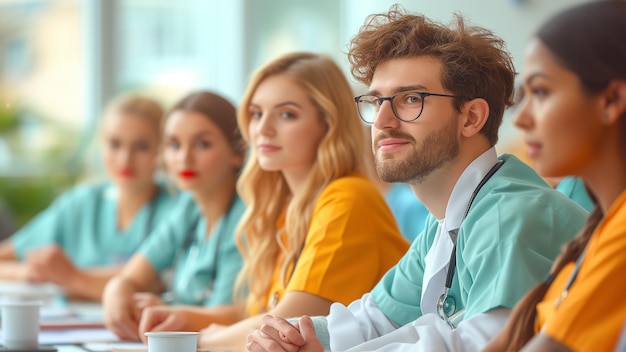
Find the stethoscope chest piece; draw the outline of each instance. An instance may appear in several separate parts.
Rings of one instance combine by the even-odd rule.
[[[453,315],[456,311],[456,302],[454,297],[448,295],[445,293],[440,296],[437,304],[437,308],[438,312],[441,317],[449,317]]]

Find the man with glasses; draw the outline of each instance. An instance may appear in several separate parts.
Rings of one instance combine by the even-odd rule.
[[[264,318],[264,325],[248,337],[249,351],[315,351],[324,347],[339,351],[401,350],[422,351],[447,351],[480,350],[504,326],[512,308],[522,296],[544,278],[561,247],[580,230],[588,213],[544,182],[533,169],[511,155],[497,155],[495,148],[504,111],[511,103],[514,80],[513,65],[502,40],[486,29],[467,25],[459,15],[453,28],[432,21],[422,16],[407,14],[397,7],[387,13],[372,16],[352,41],[349,54],[353,75],[369,87],[369,93],[355,97],[361,119],[372,126],[372,137],[377,173],[386,182],[408,182],[416,195],[431,213],[424,229],[398,264],[388,272],[372,291],[348,306],[333,304],[328,317],[302,318],[295,324],[269,316]],[[530,152],[541,153],[540,146],[532,145]]]

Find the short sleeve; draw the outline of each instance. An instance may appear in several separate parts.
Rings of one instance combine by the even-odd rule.
[[[462,250],[457,252],[458,283],[466,306],[465,319],[498,307],[512,308],[522,296],[544,278],[563,245],[575,236],[582,227],[587,217],[586,211],[556,191],[547,188],[516,192],[515,196],[502,194],[495,190],[476,204],[464,222],[459,233],[458,247]]]
[[[86,186],[79,186],[66,192],[57,198],[54,202],[25,225],[12,236],[11,240],[18,258],[23,259],[27,251],[43,246],[62,242],[64,237],[78,230],[81,224],[80,217],[81,211],[88,210],[93,207],[94,197],[102,196],[97,192],[91,190]]]
[[[334,302],[349,303],[371,289],[388,269],[398,261],[407,249],[408,243],[401,235],[391,212],[381,194],[369,180],[362,176],[352,176],[339,179],[331,183],[321,194],[315,206],[305,244],[291,279],[288,284],[285,291],[302,291],[312,293]]]

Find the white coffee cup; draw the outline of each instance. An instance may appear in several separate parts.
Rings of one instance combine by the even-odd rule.
[[[40,308],[43,302],[37,301],[4,300],[0,302],[2,334],[2,345],[7,348],[12,349],[24,349],[37,348],[39,345],[38,337],[39,333]]]
[[[197,348],[197,344],[198,332],[183,332],[179,331],[173,332],[146,332],[145,334],[148,338],[148,352],[170,352],[174,351],[179,352],[196,352]]]

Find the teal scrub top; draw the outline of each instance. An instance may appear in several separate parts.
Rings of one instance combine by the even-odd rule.
[[[582,227],[588,214],[585,210],[559,192],[550,187],[534,170],[512,155],[503,155],[498,158],[505,161],[501,168],[488,180],[477,194],[465,219],[458,232],[456,259],[457,265],[450,293],[456,303],[455,313],[465,309],[463,320],[498,307],[513,307],[522,296],[545,277],[563,244],[573,238]],[[406,254],[397,265],[390,269],[372,291],[372,298],[385,315],[401,326],[422,316],[421,299],[425,257],[434,240],[438,224],[433,216],[429,214],[424,232],[414,241]]]
[[[235,196],[227,213],[223,215],[208,238],[205,235],[207,224],[192,196],[188,193],[184,193],[169,217],[150,237],[141,247],[139,251],[161,275],[168,269],[172,270],[172,282],[170,290],[173,295],[172,303],[210,306],[228,304],[232,303],[235,280],[242,266],[242,257],[236,245],[235,232],[239,221],[245,210],[245,205],[239,197]]]
[[[404,237],[412,241],[423,231],[426,219],[429,213],[426,208],[415,195],[409,185],[405,183],[393,183],[391,187],[386,193],[385,198],[393,214]]]
[[[163,184],[158,183],[159,192],[153,200],[143,206],[126,229],[120,230],[117,225],[117,199],[115,187],[109,182],[98,184],[77,186],[64,193],[47,208],[13,235],[11,239],[17,258],[22,259],[29,250],[52,244],[59,245],[74,265],[80,268],[106,267],[123,264],[139,247],[142,242],[173,207],[177,196],[168,192]]]
[[[556,189],[577,203],[588,211],[591,211],[595,205],[588,193],[584,183],[580,178],[574,177],[566,177],[557,185]]]

